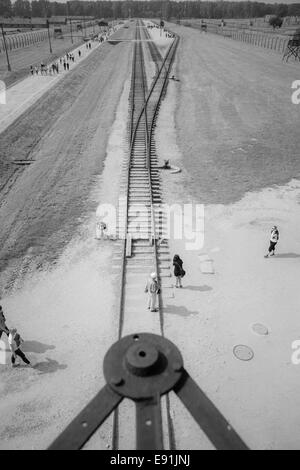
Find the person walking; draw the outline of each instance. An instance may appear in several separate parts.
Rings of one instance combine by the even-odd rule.
[[[34,68],[31,64],[30,69],[31,76],[34,76]]]
[[[148,310],[149,308],[151,312],[156,312],[157,310],[156,306],[158,298],[158,294],[160,293],[160,287],[158,281],[156,272],[152,272],[154,273],[151,273],[150,277],[147,282],[145,290],[145,293],[148,293]]]
[[[6,319],[3,312],[2,306],[0,306],[0,340],[2,336],[3,331],[8,337],[9,335],[9,330],[7,326],[6,325]]]
[[[273,226],[271,230],[270,243],[269,247],[268,252],[265,256],[265,258],[268,258],[270,256],[274,256],[275,254],[275,249],[279,239],[279,231],[277,227],[278,226]]]
[[[15,367],[16,357],[19,356],[25,364],[30,365],[30,362],[21,349],[20,349],[22,342],[24,342],[20,335],[18,333],[16,328],[13,328],[9,330],[9,332],[8,343],[12,354],[11,359],[12,367]]]
[[[183,262],[179,256],[180,255],[175,254],[173,258],[174,274],[174,275],[176,279],[175,287],[178,288],[178,287],[182,288],[182,282],[181,280],[184,275],[185,275],[185,271],[183,269]]]
[[[105,222],[101,221],[96,223],[96,238],[99,239],[106,239],[107,237],[107,225]]]

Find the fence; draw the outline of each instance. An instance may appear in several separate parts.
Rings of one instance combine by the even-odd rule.
[[[22,33],[7,35],[5,36],[7,48],[10,51],[26,47],[39,42],[45,41],[48,37],[48,30],[40,30],[38,31],[34,31]],[[3,38],[0,38],[0,53],[3,53],[5,51]],[[50,35],[53,36],[53,32],[51,30]]]
[[[282,34],[270,31],[271,32],[253,30],[255,31],[235,28],[231,28],[226,26],[220,26],[209,21],[204,22],[207,24],[207,31],[211,33],[221,35],[232,39],[251,44],[255,46],[270,49],[282,54],[285,50],[287,46],[289,40],[292,36],[292,32],[289,34]],[[194,28],[201,29],[201,23],[189,22],[186,24],[182,21],[182,25],[190,26]]]
[[[241,30],[243,31],[235,30],[230,30],[223,28],[224,29],[218,33],[226,37],[243,42],[251,44],[258,47],[261,47],[273,50],[279,53],[283,53],[285,50],[290,37],[286,36],[278,35],[274,33],[270,33],[254,31],[253,32],[249,31]]]

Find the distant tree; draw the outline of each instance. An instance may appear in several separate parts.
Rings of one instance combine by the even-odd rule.
[[[284,17],[288,15],[288,5],[282,4],[278,4],[276,10],[276,16],[280,17]]]
[[[272,4],[246,0],[242,1],[204,0],[113,0],[68,0],[68,14],[71,16],[94,16],[98,18],[105,18],[109,19],[129,16],[129,12],[131,17],[165,18],[212,18],[216,19],[243,18],[256,18],[271,15],[281,18],[285,16],[296,16],[300,14],[300,3],[296,3],[289,5],[279,3]],[[66,0],[31,0],[31,15],[34,17],[48,17],[52,15],[66,15]],[[0,0],[0,15],[8,15],[11,13],[16,16],[30,16],[30,4],[28,0]],[[14,2],[13,6],[10,2]]]
[[[21,17],[30,17],[31,15],[31,5],[29,1],[27,0],[16,0],[14,4],[13,5],[13,10],[14,16]]]
[[[11,0],[2,0],[4,1],[0,2],[0,15],[3,16],[8,16],[8,17],[12,15],[12,5]]]
[[[0,16],[11,16],[12,12],[12,7],[11,0],[0,0]]]
[[[39,0],[34,0],[31,2],[32,16],[33,17],[41,17],[45,16],[44,7],[43,2]]]
[[[275,29],[276,27],[280,28],[282,26],[283,22],[282,18],[278,16],[272,16],[269,21],[269,24]]]

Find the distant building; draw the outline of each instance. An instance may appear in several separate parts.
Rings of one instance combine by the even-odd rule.
[[[50,24],[59,25],[66,25],[67,23],[67,17],[63,16],[53,16],[49,18],[48,19]]]
[[[108,22],[103,19],[102,19],[98,21],[98,25],[103,27],[107,27],[108,26]]]
[[[2,23],[5,28],[17,28],[22,29],[27,28],[31,29],[36,28],[46,28],[47,26],[47,19],[45,18],[22,18],[14,17],[8,18],[0,17],[0,23],[1,25]]]

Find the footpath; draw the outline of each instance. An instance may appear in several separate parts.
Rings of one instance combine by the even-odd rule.
[[[96,49],[102,45],[105,41],[101,43],[94,41],[90,41],[91,49],[87,48],[86,44],[82,44],[73,50],[72,53],[75,58],[75,62],[69,61],[69,70],[65,70],[59,59],[55,60],[54,62],[59,64],[59,74],[51,74],[44,75],[38,74],[30,75],[5,91],[0,88],[0,134],[9,126],[23,113],[35,103],[43,94],[54,86],[76,67],[77,65],[81,63]],[[49,69],[52,63],[47,65]],[[79,51],[81,51],[81,55],[79,57]]]

